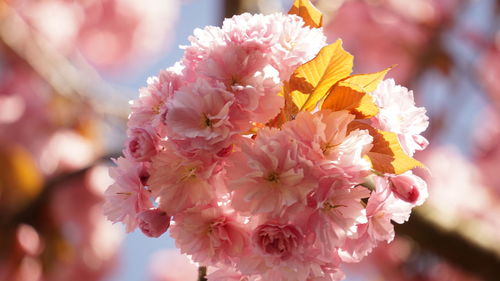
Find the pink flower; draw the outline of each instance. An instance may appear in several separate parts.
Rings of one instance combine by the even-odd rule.
[[[320,179],[319,187],[313,196],[308,197],[308,205],[315,210],[309,216],[307,224],[308,228],[315,233],[321,244],[323,253],[328,253],[341,246],[348,235],[354,231],[354,227],[358,224],[368,223],[365,209],[361,200],[369,197],[370,193],[367,188],[360,186],[352,188],[346,188],[339,184],[333,177]]]
[[[139,223],[139,227],[144,234],[149,237],[158,237],[162,235],[162,234],[166,232],[170,225],[170,217],[163,211],[159,209],[148,209],[150,210],[145,210],[139,213],[138,217]]]
[[[109,172],[111,177],[115,181],[105,192],[105,202],[103,207],[103,211],[107,218],[113,222],[122,221],[126,226],[127,233],[134,230],[138,223],[137,218],[137,214],[144,210],[148,209],[153,206],[150,201],[150,195],[144,187],[141,181],[141,177],[143,174],[144,164],[128,160],[129,159],[121,157],[113,161],[117,164],[118,167],[110,168]]]
[[[200,150],[205,151],[213,151],[215,147],[221,149],[229,145],[229,138],[238,131],[235,124],[231,122],[230,112],[230,108],[234,101],[234,96],[218,83],[214,86],[210,85],[207,81],[199,79],[194,83],[188,85],[180,89],[169,102],[167,106],[166,122],[168,129],[168,135],[171,140],[179,145],[177,146],[187,153],[195,153]]]
[[[258,276],[265,280],[292,281],[313,280],[333,280],[328,278],[329,274],[338,271],[338,260],[336,253],[326,256],[321,255],[320,250],[313,246],[314,237],[305,235],[300,227],[292,223],[275,222],[269,221],[259,226],[253,231],[252,238],[252,252],[246,254],[240,258],[237,265],[239,270],[243,275],[252,276]]]
[[[354,119],[354,116],[349,114],[345,111],[334,112],[327,110],[317,112],[313,114],[306,112],[300,112],[297,116],[295,120],[285,123],[282,129],[292,136],[300,145],[301,154],[306,155],[307,159],[312,161],[320,175],[337,176],[337,179],[342,181],[347,185],[356,184],[362,182],[364,177],[369,173],[370,165],[363,157],[371,148],[372,138],[366,130],[357,130],[347,133],[347,125]]]
[[[193,260],[205,264],[209,264],[228,263],[242,254],[248,245],[249,235],[242,224],[237,220],[236,216],[224,212],[220,207],[208,206],[201,208],[194,208],[174,216],[175,223],[171,228],[171,235],[176,241],[176,245],[180,248],[182,253],[192,255]]]
[[[183,253],[190,255],[195,262],[216,267],[217,271],[210,273],[209,280],[230,281],[335,281],[344,277],[339,267],[342,262],[357,262],[382,241],[392,241],[394,234],[392,222],[401,223],[407,220],[412,207],[422,204],[427,196],[425,182],[410,171],[400,175],[376,176],[366,155],[375,143],[368,130],[351,129],[355,116],[346,111],[319,110],[298,113],[277,128],[272,128],[284,105],[284,97],[279,94],[284,83],[298,66],[314,58],[326,42],[322,29],[307,27],[300,16],[279,14],[265,15],[243,14],[224,21],[222,28],[210,27],[195,30],[181,62],[149,85],[134,104],[129,123],[129,138],[125,151],[126,155],[144,165],[148,170],[137,177],[139,186],[146,185],[157,208],[147,207],[135,214],[145,235],[156,237],[165,232],[169,226],[168,214],[173,216],[170,233]],[[375,118],[361,121],[381,129],[397,133],[404,148],[409,154],[426,147],[427,141],[420,135],[428,124],[425,109],[415,107],[412,92],[386,79],[371,95],[381,110]],[[371,190],[364,186],[373,179],[375,189]]]
[[[152,158],[152,163],[150,171],[151,175],[148,182],[153,195],[159,199],[160,209],[166,211],[169,215],[174,215],[188,208],[198,205],[209,204],[215,197],[215,190],[209,180],[213,173],[214,165],[207,165],[203,162],[199,160],[193,160],[182,157],[173,151],[172,147],[168,146]]]
[[[236,84],[231,86],[231,89],[235,97],[235,104],[237,107],[235,117],[241,119],[248,124],[250,122],[255,122],[266,123],[280,112],[280,110],[284,105],[284,97],[277,95],[281,89],[281,86],[279,81],[273,72],[275,70],[271,67],[264,69],[263,73],[259,73],[249,78],[242,84]]]
[[[193,35],[188,38],[191,44],[190,46],[182,46],[185,50],[184,55],[182,62],[186,67],[186,78],[189,82],[193,82],[197,79],[199,75],[195,71],[196,68],[199,62],[205,60],[213,49],[216,49],[226,45],[224,33],[222,31],[219,27],[212,26],[208,26],[203,29],[197,28],[194,30]]]
[[[205,59],[199,62],[195,70],[198,75],[203,75],[212,79],[223,83],[227,86],[236,85],[243,85],[248,84],[244,81],[251,78],[258,72],[262,72],[264,68],[268,63],[268,59],[265,57],[265,53],[253,50],[247,50],[240,46],[231,44],[223,47],[213,49]]]
[[[301,17],[293,15],[285,15],[277,13],[269,16],[275,31],[275,37],[277,37],[277,44],[272,44],[273,62],[273,66],[278,70],[281,80],[288,80],[295,69],[300,65],[314,58],[322,47],[326,46],[326,39],[322,29],[306,27]]]
[[[164,129],[165,123],[165,110],[167,102],[180,87],[184,84],[181,65],[177,65],[168,69],[160,71],[159,77],[150,77],[148,80],[148,87],[140,89],[139,99],[131,102],[131,112],[128,123],[128,127],[138,127],[142,128],[148,126],[155,128],[157,133],[161,136],[165,135]]]
[[[254,244],[262,254],[268,255],[279,258],[283,260],[287,260],[298,251],[296,250],[303,245],[304,236],[298,228],[290,224],[284,225],[272,223],[267,223],[259,226],[253,231],[252,240]]]
[[[227,166],[228,189],[233,191],[232,204],[234,208],[245,213],[277,213],[283,208],[296,202],[304,200],[306,195],[314,185],[311,179],[307,179],[307,171],[298,155],[298,145],[284,133],[274,129],[265,128],[260,130],[256,140],[241,143],[241,151],[233,153],[227,160]]]
[[[371,93],[374,101],[380,109],[378,114],[372,119],[375,126],[380,129],[398,134],[399,140],[405,152],[412,156],[416,150],[422,150],[427,147],[428,142],[424,137],[420,135],[429,125],[428,118],[426,115],[426,110],[422,107],[416,107],[414,101],[413,92],[404,87],[395,84],[394,79],[388,79],[381,82],[375,91]]]
[[[366,214],[368,218],[368,222],[363,224],[359,224],[351,236],[342,247],[341,252],[342,259],[347,262],[358,262],[372,250],[379,242],[384,241],[391,242],[394,238],[395,234],[393,225],[391,221],[401,224],[408,220],[411,210],[414,205],[395,197],[391,190],[390,184],[388,178],[376,176],[373,180],[375,186],[375,190],[371,194],[366,207]]]
[[[265,53],[270,51],[269,50],[277,41],[276,35],[279,27],[279,25],[273,23],[273,17],[268,15],[243,13],[243,14],[234,16],[230,18],[225,19],[221,28],[224,34],[225,41],[231,44],[238,45],[247,50],[253,50]]]
[[[147,129],[137,128],[129,129],[129,138],[127,142],[125,147],[124,154],[130,158],[134,159],[137,161],[149,161],[152,156],[156,155],[159,148],[159,137],[154,133],[150,132],[154,130],[149,128]]]

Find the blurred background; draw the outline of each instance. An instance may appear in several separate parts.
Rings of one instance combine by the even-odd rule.
[[[103,192],[110,183],[107,170],[111,158],[121,154],[129,108],[128,100],[137,98],[139,88],[145,86],[147,78],[174,64],[183,55],[179,45],[185,45],[194,28],[221,24],[223,18],[242,12],[269,13],[288,10],[293,0],[0,0],[0,281],[136,281],[140,280],[159,281],[196,280],[196,268],[180,255],[168,235],[157,238],[148,238],[138,231],[126,235],[122,225],[111,225],[102,215],[101,207]],[[425,135],[431,144],[425,152],[415,155],[432,170],[432,177],[428,176],[430,196],[426,203],[414,211],[409,222],[396,228],[397,238],[391,245],[382,245],[362,262],[345,268],[349,280],[500,280],[500,97],[500,1],[490,0],[319,0],[314,2],[325,15],[324,29],[330,43],[342,37],[345,49],[355,56],[355,73],[375,72],[397,63],[388,76],[413,90],[418,106],[426,106],[431,123]]]

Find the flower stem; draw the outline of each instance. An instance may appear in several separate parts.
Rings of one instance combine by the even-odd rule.
[[[200,266],[198,269],[198,281],[207,281],[206,274],[207,274],[207,270],[206,266]]]

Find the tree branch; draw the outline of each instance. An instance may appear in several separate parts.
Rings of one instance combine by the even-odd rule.
[[[418,209],[412,213],[410,220],[403,224],[395,225],[396,233],[409,236],[418,243],[421,247],[426,249],[445,259],[451,263],[485,280],[498,280],[500,265],[500,251],[496,245],[499,245],[500,239],[492,239],[485,234],[484,225],[479,225],[474,229],[476,239],[488,240],[490,241],[484,241],[480,244],[472,239],[465,233],[465,229],[460,226],[465,226],[468,222],[462,221],[458,227],[450,228],[443,227],[443,224],[439,222],[428,214],[436,213],[436,211],[424,206],[423,209]]]

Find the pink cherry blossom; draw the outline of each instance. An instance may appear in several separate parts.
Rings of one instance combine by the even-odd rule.
[[[175,223],[171,228],[171,235],[176,241],[176,245],[180,248],[182,253],[192,255],[193,260],[201,263],[208,264],[228,263],[232,260],[243,254],[249,242],[249,234],[241,222],[239,222],[236,216],[227,212],[218,207],[210,206],[199,208],[194,208],[173,217]]]
[[[340,271],[338,267],[339,260],[335,252],[328,256],[321,255],[321,251],[313,245],[314,237],[304,233],[298,225],[287,223],[270,221],[262,224],[253,230],[252,239],[252,252],[245,255],[240,259],[238,265],[239,269],[243,275],[252,276],[258,276],[265,280],[331,280],[340,280],[338,279],[329,279],[332,273]]]
[[[275,33],[278,38],[277,43],[272,46],[273,58],[273,65],[279,72],[280,77],[283,81],[289,79],[296,67],[314,58],[322,47],[326,46],[326,38],[321,28],[312,28],[304,26],[304,21],[300,17],[293,15],[288,15],[274,14],[269,16],[271,17],[271,21],[279,31]],[[316,42],[313,44],[310,42]]]
[[[375,190],[371,194],[366,207],[366,214],[368,219],[367,223],[358,225],[356,230],[348,241],[342,248],[341,255],[343,260],[349,262],[358,262],[375,248],[379,242],[384,241],[388,243],[393,240],[395,235],[393,226],[391,221],[401,224],[408,220],[411,210],[414,205],[398,198],[392,193],[390,184],[388,178],[375,176],[373,180],[375,186]]]
[[[239,131],[237,124],[233,124],[230,114],[230,109],[235,97],[220,84],[213,86],[206,81],[201,79],[194,83],[180,89],[169,102],[167,106],[166,123],[168,127],[168,136],[184,153],[196,153],[200,151],[211,151],[215,149],[221,149],[230,145],[230,137]]]
[[[183,66],[177,65],[166,70],[162,70],[158,76],[159,77],[149,77],[147,87],[140,89],[139,94],[139,99],[135,100],[131,102],[131,112],[128,123],[128,127],[139,127],[150,126],[157,129],[157,133],[162,137],[165,135],[164,128],[166,103],[181,86],[183,84],[181,71]]]
[[[255,142],[242,142],[242,151],[233,153],[228,159],[228,189],[234,191],[232,200],[234,208],[242,212],[259,213],[278,212],[284,206],[289,206],[298,201],[304,200],[306,195],[314,185],[312,181],[307,179],[307,169],[299,158],[297,143],[292,141],[287,135],[277,130],[264,128],[260,130]]]
[[[365,209],[361,200],[369,197],[370,193],[367,188],[360,186],[352,188],[347,188],[341,185],[332,177],[320,179],[319,187],[314,196],[308,197],[308,206],[313,209],[307,223],[308,228],[315,232],[317,238],[321,242],[323,254],[330,252],[335,248],[341,246],[348,235],[353,232],[356,225],[368,222]]]
[[[224,34],[225,41],[235,45],[238,45],[247,50],[255,50],[264,53],[268,52],[273,47],[277,40],[277,39],[274,35],[278,33],[276,29],[280,26],[273,21],[273,16],[258,14],[254,15],[247,13],[243,13],[243,14],[235,16],[231,18],[225,19],[221,28]]]
[[[159,209],[148,209],[150,210],[145,210],[138,214],[139,227],[144,234],[149,237],[158,237],[165,233],[170,225],[170,217],[163,211]]]
[[[293,255],[294,255],[298,248],[302,246],[303,241],[305,238],[299,229],[293,225],[289,224],[285,225],[270,223],[259,225],[253,232],[252,237],[253,244],[263,253],[261,254],[277,257],[283,260],[289,259]]]
[[[243,14],[224,21],[222,28],[210,27],[195,30],[188,46],[184,46],[184,55],[174,68],[164,71],[142,91],[139,100],[134,101],[128,125],[129,137],[124,152],[136,165],[143,164],[146,171],[135,179],[142,190],[148,190],[153,205],[132,214],[146,235],[156,237],[168,229],[168,216],[172,216],[171,234],[182,253],[190,255],[195,262],[211,267],[208,280],[237,281],[336,281],[344,277],[340,267],[343,262],[358,262],[380,243],[395,238],[392,222],[401,223],[407,220],[412,208],[423,203],[427,196],[426,182],[410,171],[397,175],[374,171],[368,152],[380,146],[368,130],[351,129],[353,122],[362,122],[398,134],[401,143],[409,155],[426,147],[427,141],[421,134],[428,125],[425,109],[415,107],[412,92],[390,80],[385,81],[371,94],[380,110],[378,115],[370,119],[360,120],[348,111],[316,110],[291,114],[284,111],[285,99],[281,91],[296,68],[314,58],[326,43],[322,28],[307,27],[300,16],[279,14],[262,15]],[[283,123],[272,121],[284,116]]]
[[[155,131],[149,128],[145,129],[141,128],[133,128],[129,130],[129,138],[126,144],[124,154],[131,159],[135,159],[137,161],[147,161],[158,152],[159,140],[160,140],[157,134],[151,131]]]
[[[222,48],[218,48],[211,51],[207,58],[199,62],[195,71],[214,80],[221,81],[227,86],[234,85],[246,85],[245,81],[253,76],[264,68],[268,63],[264,53],[253,50],[247,50],[240,46],[231,44]]]
[[[127,233],[134,230],[138,223],[137,218],[137,214],[153,206],[150,200],[150,195],[144,187],[141,180],[145,168],[144,164],[132,161],[126,158],[120,157],[114,161],[118,167],[110,168],[110,176],[116,181],[105,191],[106,200],[103,207],[104,214],[113,222],[122,221],[126,226]]]
[[[420,135],[429,125],[428,117],[426,115],[426,110],[422,107],[416,107],[414,101],[413,92],[402,86],[396,85],[394,79],[388,79],[381,82],[375,91],[371,93],[374,101],[380,109],[378,114],[372,119],[375,126],[383,130],[396,133],[403,148],[408,155],[413,155],[416,150],[423,150],[428,145],[428,141],[424,137]]]
[[[209,181],[213,171],[214,165],[206,166],[203,161],[187,159],[175,153],[171,147],[168,147],[152,158],[151,173],[148,184],[154,196],[159,198],[160,209],[164,210],[170,215],[174,215],[181,211],[199,204],[209,204],[215,197],[215,188]]]
[[[311,159],[321,175],[338,175],[338,179],[345,182],[347,185],[361,182],[364,176],[368,174],[371,165],[362,157],[371,147],[372,138],[367,131],[361,130],[357,130],[347,133],[347,126],[355,117],[344,111],[333,112],[328,110],[314,113],[302,112],[297,115],[296,119],[285,124],[283,127],[295,139],[299,141],[301,153],[307,155],[307,159]]]

